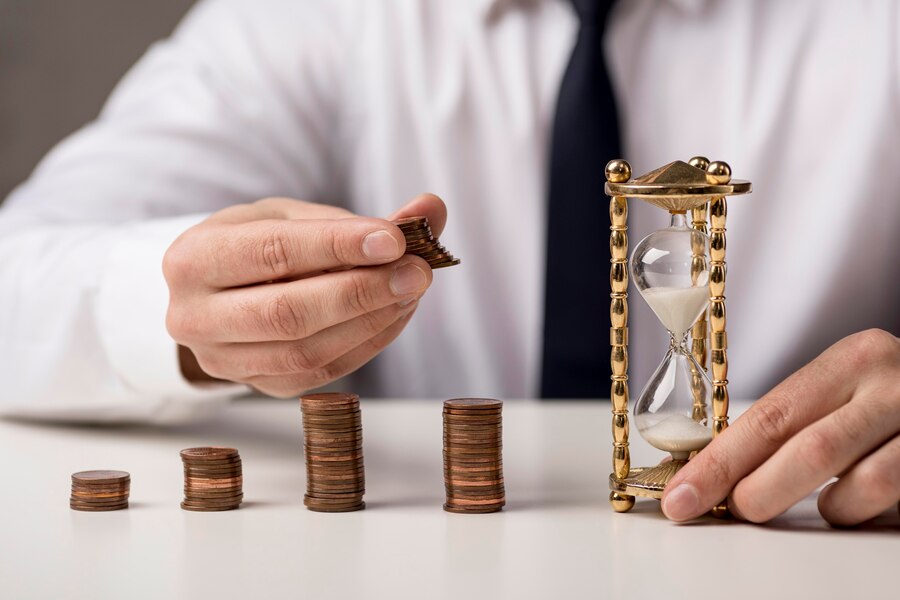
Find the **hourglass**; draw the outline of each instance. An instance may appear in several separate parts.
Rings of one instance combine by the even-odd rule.
[[[660,499],[669,480],[686,464],[692,454],[702,449],[728,425],[727,361],[725,323],[725,238],[726,196],[750,193],[751,183],[732,179],[728,164],[696,156],[687,163],[676,161],[631,181],[631,168],[625,160],[613,160],[606,166],[606,193],[610,196],[611,306],[611,394],[613,418],[613,472],[610,476],[610,503],[618,513],[632,509],[636,496]],[[670,335],[668,349],[634,405],[633,421],[642,437],[653,446],[670,454],[671,459],[653,467],[630,467],[628,401],[628,291],[629,271],[638,291]],[[671,213],[669,226],[654,232],[639,242],[628,259],[627,198],[639,198]],[[712,378],[706,373],[707,345],[709,349]],[[713,512],[725,514],[723,505]]]

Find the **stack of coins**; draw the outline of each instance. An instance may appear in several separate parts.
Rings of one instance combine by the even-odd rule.
[[[184,499],[181,504],[182,509],[194,511],[224,511],[238,508],[242,501],[242,462],[237,449],[218,447],[199,447],[182,450],[180,454],[183,462],[184,470]]]
[[[321,512],[349,512],[365,508],[363,497],[365,489],[361,414],[358,395],[350,393],[322,393],[303,396],[301,400],[307,473],[307,491],[303,502],[309,510]]]
[[[443,412],[443,447],[446,498],[445,511],[459,513],[485,513],[498,511],[506,504],[502,466],[502,402],[498,400],[473,398],[445,400]]]
[[[422,216],[404,218],[394,221],[404,234],[406,241],[406,253],[416,255],[426,260],[432,269],[447,267],[460,264],[460,260],[453,257],[439,242],[434,236],[426,217]]]
[[[111,470],[96,470],[73,473],[71,477],[72,483],[70,502],[70,509],[84,511],[112,511],[128,508],[128,504],[130,489],[130,476],[128,472]]]

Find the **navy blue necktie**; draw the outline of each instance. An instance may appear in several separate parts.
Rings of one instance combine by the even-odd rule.
[[[545,398],[604,398],[609,394],[608,249],[608,200],[603,192],[605,163],[620,156],[619,130],[613,93],[602,51],[603,31],[613,0],[572,0],[581,23],[576,43],[562,81],[553,126],[549,188],[546,277],[541,395]]]

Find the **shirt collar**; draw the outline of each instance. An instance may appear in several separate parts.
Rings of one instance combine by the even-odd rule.
[[[477,13],[481,15],[484,19],[493,20],[500,18],[509,9],[518,6],[536,5],[542,2],[553,1],[569,1],[567,0],[470,0]],[[709,0],[666,0],[671,4],[685,13],[695,13],[705,8]],[[631,1],[633,0],[619,0],[619,4]]]

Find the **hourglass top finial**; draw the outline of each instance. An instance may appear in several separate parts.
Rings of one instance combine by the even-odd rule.
[[[730,179],[731,173],[730,167],[722,161],[707,162],[707,169],[698,168],[701,162],[692,160],[697,166],[680,161],[675,161],[655,170],[628,181],[608,181],[605,185],[605,192],[611,196],[623,196],[639,198],[671,212],[682,212],[703,205],[713,197],[745,194],[751,192],[752,188],[750,181]]]

